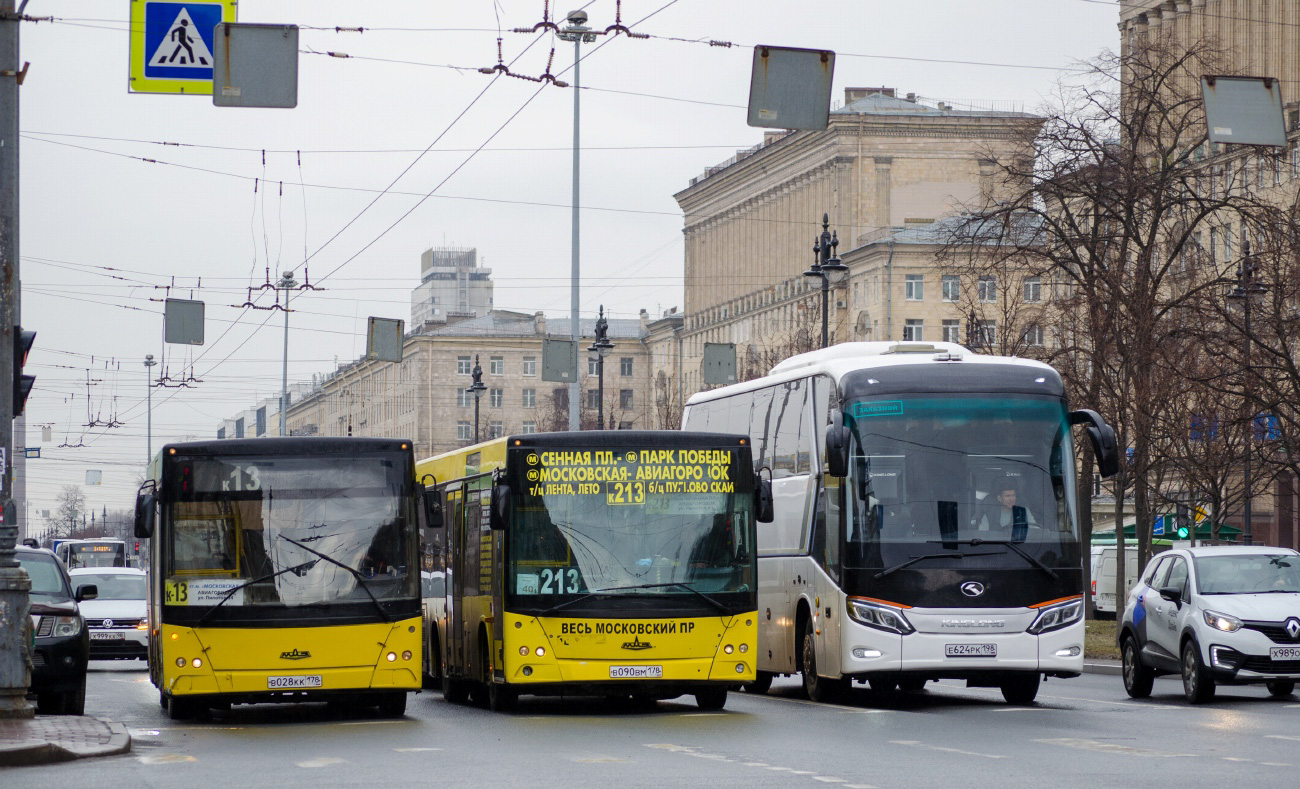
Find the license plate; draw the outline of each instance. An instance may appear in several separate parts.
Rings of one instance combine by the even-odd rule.
[[[268,676],[268,689],[284,689],[317,688],[322,686],[322,675],[297,675],[295,676]]]
[[[92,631],[90,634],[90,640],[95,641],[119,641],[124,640],[125,634],[120,632],[98,632]]]
[[[949,644],[945,645],[945,655],[948,657],[996,657],[997,653],[997,648],[996,644],[988,643],[986,644]]]
[[[621,666],[615,665],[610,667],[609,674],[610,678],[629,679],[657,679],[662,678],[663,674],[662,666],[658,665],[630,666]]]
[[[1270,649],[1270,658],[1274,660],[1296,660],[1300,659],[1300,647],[1274,647]]]

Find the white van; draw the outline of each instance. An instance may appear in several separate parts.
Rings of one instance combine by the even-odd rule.
[[[1114,619],[1116,615],[1117,599],[1115,592],[1117,561],[1116,563],[1117,550],[1116,546],[1093,546],[1092,551],[1091,591],[1094,608],[1099,619]],[[1127,599],[1128,593],[1136,583],[1139,572],[1137,546],[1126,544],[1124,552],[1125,558],[1125,589],[1118,599]]]

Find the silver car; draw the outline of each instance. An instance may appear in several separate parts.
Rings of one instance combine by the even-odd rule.
[[[1122,655],[1122,670],[1125,689],[1131,697],[1142,698],[1151,694],[1154,678],[1161,674],[1180,673],[1187,699],[1194,704],[1212,700],[1217,684],[1265,684],[1274,697],[1290,696],[1300,675],[1300,553],[1290,549],[1263,547],[1204,547],[1173,549],[1153,558],[1130,593],[1117,636]]]

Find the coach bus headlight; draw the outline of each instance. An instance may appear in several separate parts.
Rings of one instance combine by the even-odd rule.
[[[1075,599],[1064,603],[1044,607],[1040,610],[1036,619],[1027,629],[1028,633],[1036,635],[1063,628],[1080,620],[1082,615],[1082,599]]]
[[[860,598],[848,598],[848,612],[850,617],[857,622],[872,628],[902,635],[913,633],[915,629],[906,618],[901,609]]]

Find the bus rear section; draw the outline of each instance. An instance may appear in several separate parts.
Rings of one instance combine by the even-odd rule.
[[[143,492],[137,507],[137,534],[150,539],[150,676],[172,718],[187,718],[229,704],[294,701],[327,701],[340,707],[377,706],[384,715],[402,715],[409,690],[419,690],[422,630],[417,553],[416,488],[410,442],[355,438],[275,439],[174,444],[163,448],[156,484]]]
[[[423,462],[418,472],[436,475],[443,504],[448,552],[448,615],[440,633],[445,694],[456,703],[479,694],[496,710],[511,707],[519,695],[594,695],[649,702],[692,693],[702,708],[721,709],[730,690],[754,678],[756,650],[755,482],[746,440],[739,437],[671,432],[593,432],[515,436]]]
[[[127,553],[125,541],[117,539],[86,539],[69,541],[60,546],[66,554],[63,558],[68,569],[85,568],[127,567]]]

